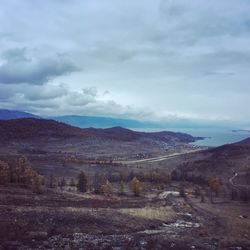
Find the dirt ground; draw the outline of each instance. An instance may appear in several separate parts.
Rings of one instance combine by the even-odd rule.
[[[0,187],[0,249],[132,249],[250,249],[249,228],[249,213],[248,204],[242,203],[218,203],[213,204],[205,203],[200,203],[198,199],[191,198],[169,197],[161,200],[157,191],[146,194],[142,197],[112,195],[108,197],[89,193],[85,194],[48,189],[41,195],[35,195],[29,190],[13,186]]]

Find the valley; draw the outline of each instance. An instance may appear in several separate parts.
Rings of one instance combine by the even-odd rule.
[[[27,118],[8,121],[0,121],[0,205],[1,223],[0,236],[1,240],[0,249],[175,249],[250,249],[250,214],[249,207],[250,145],[249,140],[216,148],[194,146],[188,143],[199,139],[186,134],[169,132],[149,133],[141,133],[118,127],[107,129],[81,129],[50,120]],[[85,177],[84,192],[79,189],[79,177],[82,170]],[[27,177],[28,171],[32,173]]]

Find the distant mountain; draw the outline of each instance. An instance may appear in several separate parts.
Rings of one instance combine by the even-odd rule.
[[[119,127],[130,128],[161,128],[161,125],[156,123],[148,122],[143,122],[135,120],[129,119],[123,119],[107,117],[84,116],[69,115],[65,116],[63,116],[49,117],[52,119],[69,124],[75,126],[83,128],[93,127],[98,128],[107,128],[121,126]]]
[[[152,122],[148,121],[140,121],[132,119],[125,119],[108,117],[94,116],[67,115],[61,116],[39,116],[29,113],[21,111],[2,109],[0,109],[0,120],[5,120],[23,118],[36,118],[51,119],[68,124],[74,126],[82,128],[87,128],[91,127],[100,128],[120,127],[138,130],[152,129],[163,130],[167,129],[168,130],[177,130],[182,131],[188,129],[202,128],[203,129],[210,129],[225,128],[225,127],[213,124],[196,122],[188,121],[189,120],[178,119],[168,120],[164,122],[156,121]]]
[[[0,120],[6,120],[22,118],[38,118],[40,117],[33,114],[21,111],[11,110],[4,109],[0,109]]]
[[[201,138],[196,138],[188,134],[171,132],[166,131],[149,133],[141,132],[134,131],[120,127],[106,128],[108,129],[87,128],[83,129],[52,120],[29,118],[24,118],[20,119],[0,121],[0,140],[20,140],[24,139],[47,138],[69,138],[74,137],[80,139],[86,137],[92,137],[103,140],[131,141],[143,139],[146,139],[168,143],[184,142],[185,143],[192,142]]]

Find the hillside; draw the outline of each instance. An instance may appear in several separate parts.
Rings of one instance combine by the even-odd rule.
[[[181,142],[186,143],[194,141],[200,138],[195,138],[190,135],[182,133],[167,132],[167,131],[151,133],[140,132],[134,131],[120,127],[117,127],[105,129],[101,129],[91,128],[83,129],[75,127],[59,122],[52,120],[39,119],[29,118],[25,118],[21,119],[0,121],[0,136],[2,140],[24,139],[41,138],[39,137],[57,138],[80,137],[94,137],[100,139],[108,140],[127,141],[133,141],[141,139],[148,139],[165,142],[166,143],[175,143]]]
[[[248,138],[247,138],[239,142],[235,143],[235,145],[242,146],[250,146],[250,137]]]
[[[11,110],[4,109],[0,109],[0,120],[8,120],[12,119],[27,118],[38,118],[40,117],[33,114],[21,111]]]
[[[14,140],[29,139],[33,139],[41,137],[47,137],[51,138],[56,137],[67,137],[86,136],[86,132],[78,128],[74,127],[61,123],[51,120],[38,119],[32,118],[21,118],[23,119],[8,120],[0,121],[0,136],[1,140]]]
[[[83,129],[83,130],[94,135],[99,138],[116,140],[125,141],[130,141],[142,139],[149,139],[157,141],[161,141],[166,143],[170,143],[181,142],[188,143],[203,138],[197,138],[190,135],[189,134],[172,132],[168,131],[154,132],[140,132],[127,129],[120,127],[112,127],[114,128],[100,129],[93,128]]]
[[[203,159],[186,163],[179,166],[179,170],[185,175],[190,177],[191,176],[217,176],[223,179],[227,179],[232,176],[234,172],[240,173],[244,173],[248,171],[248,167],[250,166],[250,137],[244,140],[236,143],[224,145],[216,148],[210,149],[206,151],[194,153],[198,156],[201,156]]]

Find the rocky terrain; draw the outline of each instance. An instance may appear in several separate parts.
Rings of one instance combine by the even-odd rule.
[[[132,196],[118,196],[114,194],[108,197],[87,193],[83,195],[66,191],[47,190],[45,194],[37,196],[28,190],[18,188],[13,187],[0,188],[1,206],[0,204],[1,220],[0,236],[1,240],[0,249],[249,249],[249,215],[248,204],[222,204],[221,199],[213,205],[202,204],[194,198],[167,197],[163,199],[156,190],[151,190],[142,197],[136,198]],[[220,211],[223,207],[223,216]]]

